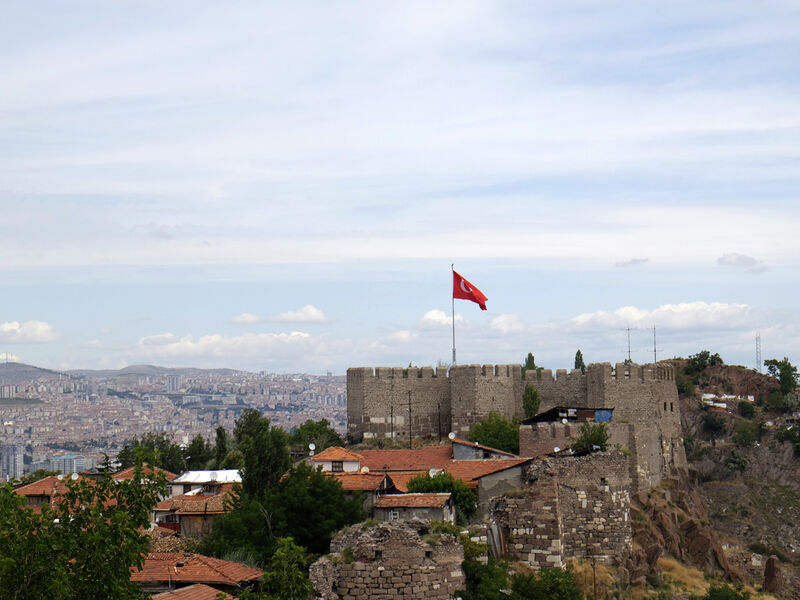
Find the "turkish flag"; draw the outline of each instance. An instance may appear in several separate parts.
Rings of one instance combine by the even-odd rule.
[[[488,299],[483,293],[455,271],[453,271],[453,298],[470,300],[478,304],[482,310],[487,310],[485,303]]]

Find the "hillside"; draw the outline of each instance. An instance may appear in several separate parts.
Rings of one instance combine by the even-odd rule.
[[[717,364],[706,368],[692,377],[696,393],[681,395],[682,423],[686,449],[692,475],[704,500],[709,523],[720,539],[731,567],[738,571],[746,582],[760,587],[768,555],[775,555],[781,560],[785,581],[783,598],[795,598],[793,590],[800,589],[800,459],[791,442],[778,440],[783,430],[793,427],[796,421],[795,413],[770,410],[767,398],[778,386],[776,379],[744,367]],[[739,407],[740,399],[727,399],[726,408],[706,406],[701,400],[703,393],[741,397],[754,396],[754,402]],[[675,361],[677,367],[685,367],[687,361]]]
[[[0,384],[17,384],[26,381],[30,381],[45,378],[53,378],[65,374],[61,372],[16,362],[5,362],[0,364]]]

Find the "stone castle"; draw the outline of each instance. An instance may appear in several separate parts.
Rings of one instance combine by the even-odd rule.
[[[355,440],[367,438],[390,438],[407,441],[414,438],[446,437],[451,431],[460,437],[466,437],[470,427],[494,411],[507,418],[523,418],[522,395],[527,384],[539,390],[540,413],[556,407],[613,409],[613,419],[608,425],[611,443],[630,455],[630,473],[634,490],[649,488],[686,467],[676,386],[673,367],[666,363],[641,365],[600,363],[589,365],[585,372],[560,370],[527,370],[524,379],[521,365],[461,365],[444,368],[349,368],[347,374],[348,435]],[[577,431],[577,424],[555,422],[521,426],[520,434],[521,456],[539,456],[569,445],[569,440]]]

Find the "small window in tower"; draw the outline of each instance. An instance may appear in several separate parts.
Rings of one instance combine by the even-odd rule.
[[[432,559],[432,551],[425,551],[425,558],[428,559]]]
[[[380,560],[382,557],[382,551],[380,550],[375,550],[374,557],[376,560]]]
[[[667,408],[667,404],[668,403],[664,402],[664,412],[666,412]]]
[[[670,406],[670,412],[674,412],[674,405],[671,401]]]
[[[331,468],[332,472],[343,472],[343,461],[332,461]]]

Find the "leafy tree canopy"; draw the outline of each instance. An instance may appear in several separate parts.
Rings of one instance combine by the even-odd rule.
[[[161,468],[176,474],[186,470],[187,466],[184,450],[162,433],[148,432],[140,438],[135,437],[125,443],[117,458],[123,469],[133,466],[139,461]]]
[[[308,558],[303,548],[294,543],[291,537],[278,539],[277,549],[270,562],[270,566],[265,572],[258,592],[244,592],[238,596],[242,600],[306,600],[313,587],[307,575]]]
[[[459,523],[464,524],[475,514],[477,507],[477,498],[474,491],[469,488],[460,480],[445,472],[440,472],[432,476],[427,474],[411,478],[407,485],[409,493],[451,493],[456,507],[456,516]]]
[[[769,359],[764,361],[768,374],[779,379],[779,387],[781,394],[788,394],[794,391],[798,386],[798,372],[797,367],[791,364],[786,356],[781,362],[776,359]]]
[[[544,567],[538,573],[529,575],[517,574],[512,577],[512,589],[511,600],[550,600],[556,598],[560,600],[584,600],[584,595],[577,583],[574,573],[568,570],[557,568],[550,568]]]
[[[494,448],[515,454],[519,454],[519,423],[516,419],[509,421],[496,412],[491,412],[488,416],[472,427],[468,436],[469,441],[476,442]]]
[[[704,350],[694,355],[690,355],[686,365],[683,370],[688,375],[692,377],[697,384],[697,376],[708,367],[718,365],[725,364],[718,353],[711,354],[709,350]]]
[[[40,514],[24,507],[24,498],[14,493],[8,484],[0,488],[0,546],[3,550],[0,560],[0,586],[4,597],[19,600],[46,598],[61,600],[80,598],[144,598],[140,588],[130,581],[130,566],[142,566],[149,541],[143,530],[149,525],[151,511],[166,488],[163,477],[144,478],[140,467],[131,480],[114,482],[108,474],[98,481],[86,478],[76,481],[66,480],[67,491],[52,506],[43,505]]]
[[[266,492],[274,486],[289,468],[291,464],[288,448],[288,434],[280,427],[272,426],[270,420],[254,409],[246,409],[237,420],[234,433],[243,456],[242,485],[244,492],[252,498],[263,498]]]
[[[575,356],[574,365],[574,369],[580,369],[582,373],[586,373],[586,365],[584,361],[582,353],[580,349],[578,349]]]
[[[205,469],[213,464],[215,453],[215,447],[202,436],[198,433],[192,440],[189,445],[185,450],[184,454],[188,469],[193,470],[200,470]]]
[[[315,444],[317,453],[331,446],[339,446],[343,445],[343,441],[341,437],[331,425],[327,419],[322,419],[318,421],[309,420],[296,427],[291,436],[291,443],[293,447],[299,447],[305,450],[312,441]]]
[[[540,404],[540,400],[537,389],[530,384],[526,384],[523,394],[523,409],[526,418],[530,418],[538,414]]]
[[[601,452],[607,450],[608,440],[608,432],[605,423],[593,423],[586,421],[581,424],[578,437],[574,440],[571,446],[574,452],[581,452],[587,450],[592,450],[596,445]]]

